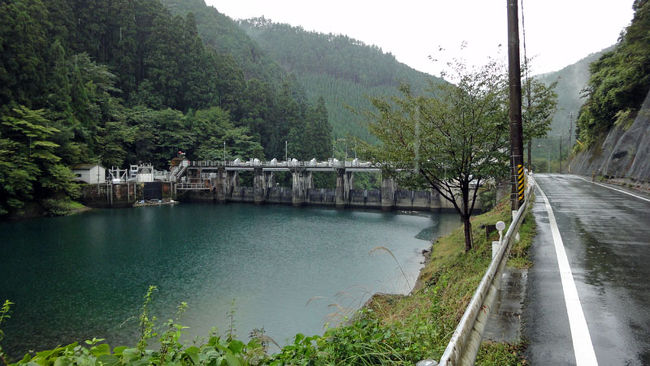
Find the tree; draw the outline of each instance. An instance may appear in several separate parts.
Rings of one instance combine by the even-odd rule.
[[[523,141],[527,147],[528,153],[528,169],[531,170],[532,164],[532,140],[535,138],[541,138],[545,137],[550,129],[550,126],[557,108],[557,95],[554,90],[557,85],[556,81],[547,86],[540,80],[528,77],[524,80],[524,85],[522,89],[522,98],[523,102],[522,107]]]
[[[190,122],[190,132],[195,143],[187,155],[198,160],[216,160],[240,158],[244,159],[249,158],[264,158],[262,145],[255,138],[251,136],[247,126],[235,127],[230,120],[229,113],[218,107],[211,107],[213,108],[198,111],[192,115],[187,115]],[[224,157],[224,143],[227,150]]]
[[[377,147],[359,141],[363,149],[374,161],[382,164],[388,174],[396,176],[401,184],[413,187],[429,187],[451,202],[464,223],[465,241],[465,252],[472,248],[471,224],[470,218],[473,213],[479,187],[489,179],[504,176],[508,171],[508,123],[506,103],[505,73],[493,62],[479,69],[468,71],[464,65],[458,63],[454,68],[457,84],[432,85],[429,96],[414,97],[407,86],[401,86],[402,97],[393,97],[389,99],[373,99],[372,102],[377,111],[367,113],[370,118],[369,129],[382,143]]]
[[[66,197],[75,197],[78,193],[78,189],[72,181],[72,173],[68,168],[61,164],[61,158],[55,154],[59,145],[52,141],[54,136],[61,131],[51,126],[51,122],[44,115],[44,110],[32,110],[23,106],[18,106],[0,119],[0,161],[2,161],[0,172],[0,215],[22,208],[27,201],[62,195]]]
[[[607,52],[590,65],[590,79],[584,92],[586,100],[580,111],[577,122],[578,137],[581,142],[576,148],[587,148],[593,146],[611,130],[614,125],[625,127],[634,121],[647,94],[650,90],[650,31],[650,2],[646,0],[636,0],[632,6],[635,12],[631,23],[621,36],[614,50]]]
[[[307,140],[302,143],[311,150],[307,152],[307,157],[316,158],[320,160],[326,160],[332,156],[332,128],[328,120],[328,114],[323,96],[317,100],[316,106],[308,111],[308,122],[306,129]]]

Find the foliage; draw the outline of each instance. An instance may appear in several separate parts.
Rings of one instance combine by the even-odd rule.
[[[8,364],[7,357],[2,348],[1,343],[4,338],[4,333],[1,327],[3,322],[10,318],[10,308],[13,303],[8,300],[5,300],[2,307],[0,309],[0,358],[4,363],[5,365]]]
[[[526,347],[525,341],[518,344],[514,344],[487,342],[483,342],[478,352],[475,365],[482,366],[500,366],[504,365],[521,366],[528,365],[527,360],[523,357],[523,353]]]
[[[403,82],[411,85],[415,94],[419,94],[427,88],[429,81],[442,82],[442,80],[417,71],[397,61],[392,54],[383,52],[379,47],[368,45],[343,35],[327,34],[306,31],[302,28],[273,22],[264,18],[257,18],[240,21],[240,25],[259,45],[265,52],[276,60],[286,70],[296,75],[299,82],[303,85],[308,96],[314,103],[322,96],[329,113],[335,139],[351,135],[372,143],[377,141],[369,132],[362,117],[352,112],[349,107],[355,110],[362,110],[372,108],[366,96],[379,97],[396,95],[398,86]]]
[[[527,78],[522,87],[522,118],[523,136],[524,144],[529,144],[533,139],[545,137],[550,129],[550,125],[557,108],[557,95],[554,91],[557,85],[557,81],[547,85],[534,78]]]
[[[402,184],[413,186],[425,186],[435,190],[444,198],[451,202],[464,223],[466,236],[464,249],[468,252],[472,248],[471,225],[470,218],[473,213],[478,190],[471,187],[479,187],[490,179],[500,177],[507,173],[508,162],[507,153],[508,143],[507,110],[505,106],[505,81],[504,74],[497,64],[493,62],[477,70],[468,70],[461,63],[455,66],[455,76],[458,80],[457,85],[445,84],[437,85],[431,96],[414,97],[407,86],[402,87],[403,98],[377,99],[372,100],[377,112],[368,112],[370,130],[383,143],[379,146],[363,145],[364,151],[374,160],[380,163],[389,171],[402,170],[402,174],[397,175]]]
[[[532,169],[532,148],[533,140],[546,137],[547,133],[551,128],[551,123],[556,112],[557,108],[557,95],[554,90],[557,86],[557,81],[547,84],[541,81],[536,78],[526,77],[522,86],[522,124],[523,140],[524,146],[527,146],[528,158],[528,168]],[[528,74],[525,69],[524,74]],[[525,67],[529,67],[527,63]]]
[[[587,99],[580,111],[577,124],[578,128],[578,138],[581,142],[583,147],[590,147],[606,134],[623,115],[628,119],[635,117],[650,88],[650,34],[648,30],[650,26],[650,3],[646,0],[636,0],[633,5],[635,13],[632,22],[621,36],[614,50],[607,52],[589,66],[591,74],[585,93]]]
[[[225,141],[228,158],[283,157],[285,140],[292,146],[292,157],[303,159],[326,159],[331,153],[331,129],[325,104],[321,99],[310,104],[295,78],[288,75],[259,50],[261,63],[242,56],[250,53],[246,46],[255,44],[233,21],[215,12],[205,12],[204,2],[186,3],[198,12],[174,15],[157,0],[94,2],[75,0],[10,0],[0,2],[0,155],[0,216],[19,213],[28,202],[36,202],[50,214],[63,214],[68,201],[77,195],[77,187],[70,183],[70,166],[86,162],[121,167],[127,164],[152,163],[158,169],[165,169],[179,149],[193,159],[222,159]],[[224,48],[212,42],[203,43],[204,24],[212,24],[213,36],[237,39]],[[249,72],[256,67],[264,69],[258,73]]]
[[[0,159],[3,168],[0,172],[0,215],[23,207],[25,201],[50,197],[61,194],[73,198],[78,196],[78,188],[72,181],[72,171],[61,163],[61,157],[56,154],[56,149],[60,146],[55,142],[56,136],[60,131],[52,126],[52,122],[46,118],[44,110],[32,110],[23,106],[18,106],[0,118]]]

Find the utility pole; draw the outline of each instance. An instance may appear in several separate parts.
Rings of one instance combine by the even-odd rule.
[[[559,154],[560,152],[559,161],[559,169],[558,173],[562,174],[562,138],[560,134],[559,141]]]
[[[568,145],[567,147],[569,150],[568,154],[570,154],[570,151],[573,145],[572,141],[573,127],[573,115],[572,111],[569,115],[570,123],[569,130]],[[568,169],[567,173],[571,173],[571,165],[569,164],[567,169]]]
[[[569,148],[573,146],[572,142],[573,126],[573,115],[572,111],[569,115],[570,124],[569,127],[569,131],[568,144]]]
[[[514,211],[518,209],[524,200],[523,150],[522,129],[521,102],[521,75],[520,66],[519,43],[518,13],[517,0],[507,0],[508,38],[509,89],[509,109],[510,131],[511,153],[510,161],[512,190],[511,191],[511,209]]]
[[[285,142],[285,161],[288,161],[288,143],[286,139]]]

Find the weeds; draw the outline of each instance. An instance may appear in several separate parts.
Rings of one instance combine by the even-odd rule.
[[[231,302],[231,306],[229,311],[227,313],[227,317],[229,322],[229,326],[227,335],[227,339],[230,341],[236,338],[235,317],[236,309],[236,305],[235,300],[234,298]]]
[[[142,353],[144,353],[148,340],[156,336],[154,329],[156,318],[155,316],[150,318],[149,307],[152,301],[153,297],[153,292],[157,290],[157,286],[149,286],[148,290],[144,298],[145,299],[143,304],[141,313],[139,317],[140,333],[140,338],[137,345],[138,350]]]
[[[5,365],[9,364],[6,357],[7,357],[2,348],[1,343],[4,338],[4,332],[2,329],[2,324],[5,320],[10,318],[10,308],[13,303],[8,300],[5,300],[2,307],[0,309],[0,360],[2,360]]]
[[[402,274],[407,284],[409,289],[412,288],[410,282],[401,265],[391,250],[383,246],[379,246],[370,250],[369,254],[372,254],[377,251],[383,251],[388,253],[393,259],[396,263]]]

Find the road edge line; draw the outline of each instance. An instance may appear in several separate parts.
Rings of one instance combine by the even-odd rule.
[[[592,342],[588,327],[582,308],[564,246],[551,205],[547,197],[539,185],[537,187],[544,201],[549,220],[558,264],[570,328],[575,357],[577,366],[597,366],[598,364]]]
[[[616,191],[626,194],[645,201],[650,202],[650,199],[628,192],[624,190],[608,186],[607,185],[591,181],[588,180],[582,177],[575,175],[574,176],[576,177],[587,182],[600,186]]]

